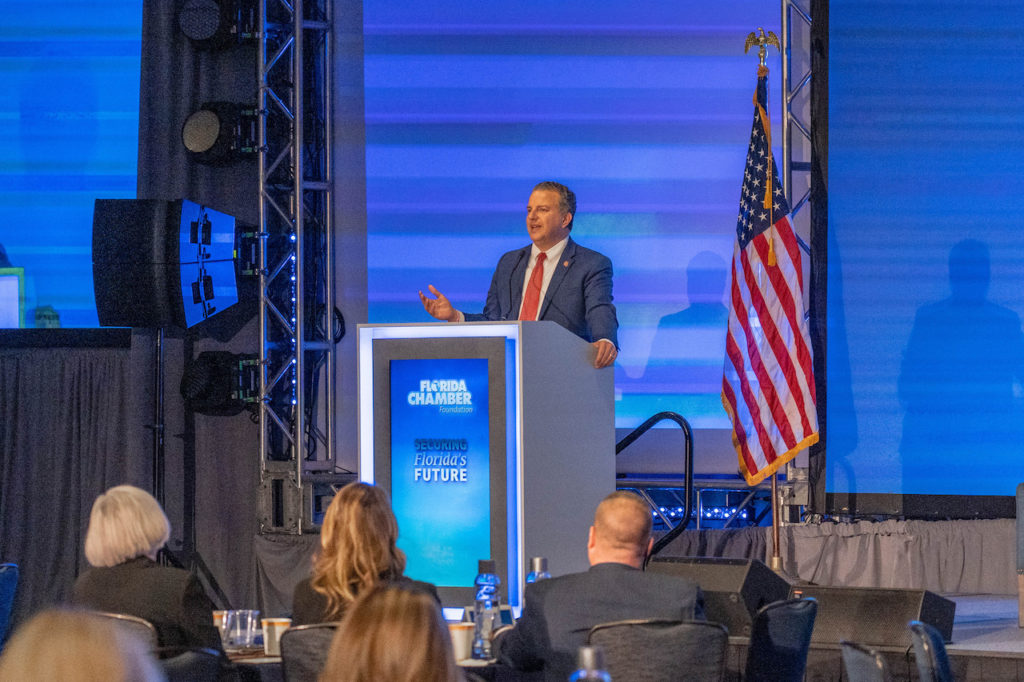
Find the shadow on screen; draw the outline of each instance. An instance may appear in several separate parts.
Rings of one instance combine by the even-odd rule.
[[[1012,466],[1020,464],[1022,454],[1021,385],[1024,374],[1024,335],[1016,312],[987,300],[990,278],[989,246],[972,238],[954,244],[949,257],[950,297],[919,308],[905,352],[898,381],[899,398],[905,409],[900,447],[904,493],[1003,494],[994,472],[1001,469],[990,465],[994,457]],[[971,476],[974,471],[987,471],[985,480]],[[971,467],[971,461],[986,461],[984,467]]]

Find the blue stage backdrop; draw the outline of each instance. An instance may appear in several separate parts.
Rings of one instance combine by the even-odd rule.
[[[830,3],[828,377],[827,490],[836,492],[1012,495],[1024,475],[1024,349],[1020,317],[1024,312],[1024,252],[1019,201],[1024,140],[1023,11],[1018,3],[984,1],[968,4],[941,2],[884,3],[846,0]]]
[[[622,351],[616,367],[616,426],[633,427],[659,410],[672,409],[685,415],[696,428],[728,428],[719,397],[724,353],[726,268],[732,253],[743,166],[750,130],[757,59],[742,52],[745,36],[759,25],[779,33],[780,5],[766,2],[680,3],[594,0],[473,2],[465,0],[368,0],[364,5],[370,322],[429,321],[415,293],[433,283],[464,311],[481,311],[493,269],[502,252],[528,244],[524,213],[531,187],[540,180],[553,179],[569,185],[579,196],[573,238],[613,259]],[[772,55],[773,120],[778,121],[780,76],[778,55]]]
[[[62,326],[85,327],[98,325],[92,285],[91,234],[94,198],[135,198],[136,189],[142,0],[114,0],[101,6],[65,0],[39,0],[35,2],[4,2],[0,34],[0,68],[6,93],[0,100],[0,241],[13,265],[25,268],[27,326],[33,326],[32,313],[37,306],[51,306],[58,312]]]

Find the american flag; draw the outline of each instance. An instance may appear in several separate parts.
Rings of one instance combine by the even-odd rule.
[[[732,267],[725,365],[721,398],[733,424],[732,432],[741,470],[750,486],[772,474],[804,448],[818,441],[818,431],[811,347],[803,305],[801,252],[788,217],[789,209],[771,151],[770,124],[767,113],[767,67],[759,67],[753,126],[744,173]]]

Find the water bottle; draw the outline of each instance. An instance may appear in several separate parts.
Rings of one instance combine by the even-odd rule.
[[[612,678],[608,672],[604,670],[603,651],[599,646],[583,646],[578,649],[577,664],[578,668],[569,678],[569,682],[611,682]]]
[[[547,569],[547,559],[544,557],[533,557],[531,560],[531,569],[527,575],[525,581],[528,584],[541,580],[550,578],[551,576]]]
[[[475,626],[472,653],[473,659],[490,659],[492,655],[491,641],[494,630],[500,616],[500,599],[498,593],[500,580],[496,574],[496,565],[494,560],[478,560],[478,574],[475,579],[476,593],[474,608],[474,622]]]

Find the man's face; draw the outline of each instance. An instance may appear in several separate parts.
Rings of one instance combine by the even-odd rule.
[[[531,194],[528,205],[526,222],[530,238],[539,249],[546,251],[570,234],[568,226],[572,217],[568,212],[563,212],[560,206],[559,194],[551,190],[536,190]]]

